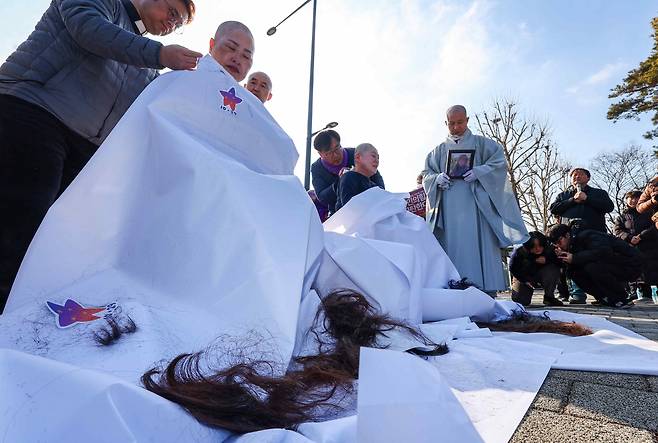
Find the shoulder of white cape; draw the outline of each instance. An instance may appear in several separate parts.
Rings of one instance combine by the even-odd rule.
[[[196,70],[188,71],[190,70],[184,70],[170,71],[159,76],[155,81],[159,83],[163,83],[163,80],[172,81],[196,75],[200,73],[214,73],[221,74],[225,79],[232,86],[246,91],[242,85],[234,79],[230,73],[228,73],[222,65],[209,55],[207,55],[200,59]],[[259,104],[261,102],[256,99]]]
[[[190,77],[202,73],[214,73],[221,74],[229,84],[223,87],[229,88],[233,87],[244,92],[248,92],[240,83],[235,80],[231,74],[227,72],[225,68],[209,54],[201,58],[199,62],[196,70],[190,71],[183,70],[171,71],[159,76],[151,85],[159,84],[160,88],[180,80],[186,80]],[[243,101],[248,101],[251,107],[257,109],[260,114],[265,114],[266,118],[276,125],[282,132],[283,129],[270,113],[263,103],[252,94],[248,93],[240,96]]]
[[[206,59],[211,56],[205,56],[200,60],[196,70],[183,70],[169,71],[160,75],[152,82],[149,85],[144,92],[139,96],[138,100],[143,100],[148,97],[150,93],[157,89],[159,96],[160,90],[180,81],[189,81],[191,78],[200,74],[220,74],[224,81],[228,82],[231,86],[242,89],[243,88],[230,74],[226,72],[224,68],[212,58]]]
[[[229,91],[234,88],[243,104],[247,105],[249,112],[242,112],[236,117],[250,120],[251,124],[255,124],[268,133],[263,136],[275,135],[277,142],[282,148],[269,152],[269,158],[278,165],[274,170],[267,169],[258,171],[281,175],[293,175],[294,167],[298,158],[298,153],[293,141],[260,101],[253,94],[249,93],[215,60],[207,54],[199,63],[197,70],[193,71],[172,71],[160,76],[146,88],[133,105],[132,110],[139,109],[139,106],[151,106],[162,100],[167,106],[171,104],[171,98],[183,93],[188,103],[197,100],[203,94],[208,94],[207,82],[211,82],[211,87]],[[209,134],[216,132],[216,128],[210,129],[206,128],[204,133]],[[275,151],[281,153],[286,160],[282,160],[281,155],[274,155]],[[171,94],[162,94],[163,91],[171,91]],[[257,164],[261,164],[265,159],[260,159]]]

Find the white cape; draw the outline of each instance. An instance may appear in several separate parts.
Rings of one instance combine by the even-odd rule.
[[[505,442],[512,435],[551,366],[646,373],[658,353],[651,343],[598,322],[596,335],[582,340],[542,335],[497,337],[471,323],[468,317],[488,320],[507,315],[515,304],[495,302],[478,290],[458,291],[448,289],[448,281],[460,277],[422,220],[407,212],[401,196],[374,189],[355,197],[322,228],[313,205],[292,172],[298,155],[291,141],[256,98],[244,90],[211,58],[205,57],[196,72],[175,72],[160,77],[140,96],[85,169],[49,211],[24,260],[0,324],[0,438],[9,441],[104,441],[331,442],[380,441],[408,435],[411,441],[430,441],[445,429],[447,440],[470,442]],[[142,373],[163,359],[202,349],[219,339],[221,346],[250,347],[254,356],[278,361],[283,372],[293,354],[305,351],[306,334],[320,297],[338,286],[361,290],[389,314],[412,322],[445,320],[422,328],[433,340],[447,342],[452,352],[426,362],[394,350],[364,350],[357,410],[326,422],[302,424],[297,432],[273,429],[239,436],[200,425],[181,408],[135,385]],[[110,346],[99,346],[93,338],[114,315],[133,319],[138,329]],[[73,315],[62,308],[71,299],[101,318],[83,323],[65,324]],[[408,344],[391,335],[391,349],[406,349]],[[429,421],[430,414],[448,421],[439,428]],[[407,413],[395,413],[401,403]],[[625,346],[609,347],[610,340]]]
[[[211,57],[205,57],[195,72],[174,72],[160,77],[140,96],[75,181],[49,211],[31,245],[12,290],[0,328],[0,344],[86,367],[108,370],[131,381],[158,360],[205,347],[218,336],[250,333],[267,338],[266,345],[284,365],[290,359],[296,334],[298,305],[303,294],[308,292],[322,248],[322,229],[311,202],[292,173],[298,155],[292,142],[253,95],[241,88]],[[56,327],[54,314],[46,307],[46,300],[62,305],[69,298],[86,307],[116,304],[135,321],[139,332],[100,352],[86,353],[80,351],[97,346],[89,336],[103,320],[61,329]],[[233,92],[241,101],[233,112],[224,104],[222,92]],[[132,346],[131,339],[148,345]],[[13,323],[8,317],[26,320]]]

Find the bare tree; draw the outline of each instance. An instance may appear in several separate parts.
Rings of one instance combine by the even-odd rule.
[[[556,194],[563,190],[570,166],[559,157],[557,148],[551,139],[551,129],[548,123],[535,121],[520,114],[517,103],[510,99],[498,99],[493,102],[491,109],[475,115],[479,133],[493,139],[502,145],[507,164],[510,181],[526,224],[533,229],[545,232],[549,225],[553,222],[549,208]]]
[[[596,186],[606,190],[615,204],[616,213],[620,214],[625,207],[624,194],[629,191],[643,189],[651,178],[655,175],[658,167],[658,161],[651,151],[644,149],[640,146],[631,145],[617,151],[600,153],[591,160],[592,183]],[[609,213],[608,222],[613,223],[615,213]]]
[[[551,143],[546,143],[529,158],[527,162],[519,168],[519,201],[526,223],[530,224],[535,230],[546,232],[549,226],[554,223],[553,217],[550,211],[550,206],[560,192],[566,188],[570,165],[559,157],[556,147]]]

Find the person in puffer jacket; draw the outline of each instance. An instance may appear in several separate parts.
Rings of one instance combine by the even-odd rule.
[[[638,201],[637,208],[638,213],[647,213],[651,215],[658,212],[658,176],[651,179],[640,196]]]
[[[530,239],[514,250],[510,258],[509,267],[512,277],[512,300],[525,306],[530,305],[534,291],[540,284],[544,291],[543,303],[548,306],[560,306],[564,304],[555,297],[555,291],[560,281],[561,267],[561,262],[557,257],[554,247],[549,242],[545,235],[537,231],[530,231]]]
[[[50,206],[73,180],[135,99],[158,74],[157,70],[166,67],[173,69],[193,69],[202,54],[177,45],[164,46],[142,34],[165,35],[192,21],[195,11],[193,0],[53,0],[31,34],[0,67],[0,215],[0,314],[3,309],[13,281],[30,242]],[[130,140],[126,140],[126,149],[130,149]]]
[[[643,274],[637,282],[631,282],[631,298],[633,298],[638,289],[644,299],[651,299],[651,285],[658,284],[658,233],[651,219],[651,214],[647,213],[639,213],[636,207],[642,191],[637,190],[626,193],[625,197],[626,209],[617,217],[613,231],[614,235],[640,250],[643,254],[645,259]]]
[[[643,258],[639,250],[622,240],[611,235],[590,229],[582,229],[577,225],[578,219],[572,221],[571,226],[561,224],[555,225],[549,229],[548,238],[555,245],[558,258],[567,265],[568,276],[587,293],[592,295],[600,304],[613,307],[624,308],[631,305],[626,292],[626,283],[637,279],[643,271]]]

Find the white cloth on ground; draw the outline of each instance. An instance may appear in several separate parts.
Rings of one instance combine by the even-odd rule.
[[[256,349],[287,366],[295,342],[303,349],[301,328],[308,328],[320,300],[310,285],[314,283],[321,294],[342,282],[364,290],[389,313],[417,322],[424,306],[433,306],[430,318],[470,315],[489,319],[507,313],[514,305],[493,301],[479,291],[461,291],[466,301],[446,315],[439,299],[449,280],[460,277],[422,220],[406,212],[401,197],[373,189],[352,199],[322,230],[313,207],[292,171],[296,155],[292,143],[255,98],[246,92],[211,59],[205,58],[196,72],[177,72],[160,77],[137,101],[86,168],[48,214],[29,251],[0,324],[0,349],[0,365],[0,427],[10,441],[37,441],[42,435],[61,435],[75,428],[79,440],[112,441],[181,441],[213,441],[289,443],[349,441],[356,438],[358,420],[352,417],[300,425],[299,433],[275,429],[240,436],[204,427],[179,407],[134,385],[140,374],[161,359],[203,348],[218,336],[265,337]],[[406,395],[408,410],[427,413],[425,401],[451,400],[448,429],[466,429],[463,441],[506,442],[542,382],[555,349],[495,338],[449,340],[455,335],[480,331],[464,320],[422,327],[432,338],[447,340],[452,353],[432,359],[433,366],[412,356],[392,351],[371,351],[368,368],[387,368],[391,400]],[[44,301],[62,302],[68,298],[104,308],[115,302],[123,314],[133,317],[138,327],[136,334],[125,334],[111,347],[96,346],[92,336],[103,319],[60,329]],[[391,401],[382,393],[383,409],[372,402],[363,422],[397,424],[390,419]],[[414,417],[403,416],[405,426],[423,427],[422,438],[434,437],[432,423],[413,423]],[[616,347],[605,343],[608,336],[593,340],[591,356]],[[363,278],[346,268],[378,262]],[[443,379],[435,390],[421,391],[417,381]],[[221,91],[241,99],[234,110],[223,102]],[[413,368],[419,379],[400,377],[395,368]],[[562,350],[569,350],[575,340],[552,336]],[[362,381],[377,386],[382,380],[365,374]],[[616,339],[641,340],[614,329]],[[599,371],[611,364],[598,358]],[[635,355],[632,345],[623,358]],[[539,333],[531,341],[548,340]]]

